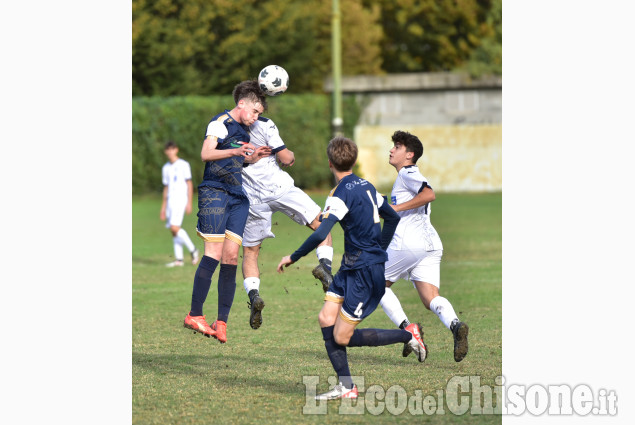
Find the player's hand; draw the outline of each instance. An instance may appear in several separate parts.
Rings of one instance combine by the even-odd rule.
[[[191,214],[192,210],[192,206],[191,204],[187,204],[186,207],[185,211],[187,215]]]
[[[284,267],[287,267],[294,263],[295,262],[291,260],[290,255],[289,255],[282,258],[277,268],[278,273],[280,273],[284,272]]]
[[[272,152],[271,148],[268,146],[261,146],[257,148],[256,148],[254,152],[251,156],[247,161],[252,163],[256,162],[262,158],[270,156]]]
[[[242,145],[238,148],[236,148],[236,156],[242,156],[247,159],[255,152],[255,146],[254,146],[249,143],[239,142]]]
[[[165,210],[161,210],[160,213],[160,219],[161,221],[165,221],[166,219],[166,214]]]

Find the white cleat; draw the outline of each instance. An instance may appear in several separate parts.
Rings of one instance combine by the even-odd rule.
[[[419,362],[423,362],[426,358],[428,353],[427,347],[423,340],[423,332],[420,327],[419,323],[412,323],[404,329],[412,334],[412,339],[407,343],[411,351],[416,353]],[[409,350],[406,354],[406,348],[403,352],[404,357],[408,355],[410,352]]]
[[[166,264],[166,267],[170,268],[177,267],[182,267],[184,264],[182,260],[176,260],[172,262]]]
[[[345,398],[349,398],[354,399],[358,398],[358,390],[355,384],[352,389],[347,389],[341,383],[337,385],[330,391],[314,396],[316,400],[332,400]]]

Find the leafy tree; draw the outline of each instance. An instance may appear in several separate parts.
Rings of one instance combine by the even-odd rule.
[[[242,80],[256,77],[261,68],[269,64],[280,64],[290,73],[291,89],[296,93],[321,91],[325,77],[330,75],[331,63],[330,48],[331,38],[331,3],[326,1],[282,0],[244,0],[239,3],[226,0],[133,0],[132,16],[133,20],[132,42],[133,46],[133,95],[217,94],[230,93],[236,83]],[[381,27],[376,23],[380,10],[363,8],[361,0],[343,0],[341,4],[343,53],[343,70],[352,73],[380,73],[380,54],[377,44],[382,35]]]
[[[383,60],[383,68],[387,73],[449,71],[461,66],[470,56],[471,52],[479,45],[483,29],[480,25],[490,7],[489,1],[465,0],[365,0],[364,4],[367,8],[373,5],[381,7],[381,23],[385,36],[381,44]]]
[[[472,51],[468,60],[462,68],[474,76],[490,73],[500,75],[502,74],[502,0],[493,0],[490,8],[485,17],[485,21],[480,24],[481,32],[480,44]]]

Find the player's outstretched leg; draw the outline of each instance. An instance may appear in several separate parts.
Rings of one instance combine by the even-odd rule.
[[[313,276],[317,279],[321,281],[323,287],[323,291],[326,292],[333,281],[333,277],[331,271],[330,264],[327,264],[328,260],[324,259],[320,259],[318,265],[312,271]]]
[[[454,358],[456,362],[461,362],[468,352],[468,338],[469,328],[467,324],[456,319],[452,322],[451,326],[451,330],[453,334],[454,340]]]
[[[384,295],[380,301],[380,305],[392,322],[401,329],[405,329],[410,323],[403,309],[399,300],[390,287],[387,285]],[[407,357],[412,351],[409,346],[409,342],[405,342],[402,352],[403,357]]]
[[[423,342],[423,332],[421,329],[420,324],[416,323],[412,323],[404,329],[412,334],[412,339],[408,343],[408,349],[404,348],[402,355],[405,357],[409,355],[411,352],[415,352],[419,361],[419,362],[423,362],[427,357],[428,353],[427,345]]]
[[[251,310],[249,322],[252,329],[257,329],[261,326],[262,322],[262,315],[261,313],[265,306],[264,300],[260,296],[258,289],[252,289],[248,294],[250,301],[248,302],[248,306]]]

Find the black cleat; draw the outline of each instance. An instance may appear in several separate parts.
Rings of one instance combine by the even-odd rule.
[[[262,316],[261,312],[265,306],[264,300],[260,296],[258,290],[253,290],[255,291],[251,297],[250,295],[250,302],[248,302],[248,307],[251,311],[249,322],[252,329],[257,329],[261,326],[262,322]]]
[[[457,322],[452,331],[454,339],[454,358],[456,362],[462,361],[468,352],[468,337],[469,329],[468,325],[462,322]]]
[[[323,291],[326,292],[333,281],[333,277],[331,273],[328,269],[324,264],[320,262],[312,271],[313,276],[321,281],[323,287]]]
[[[402,352],[402,356],[405,357],[406,357],[412,352],[412,348],[410,346],[408,342],[405,342],[404,345]]]

